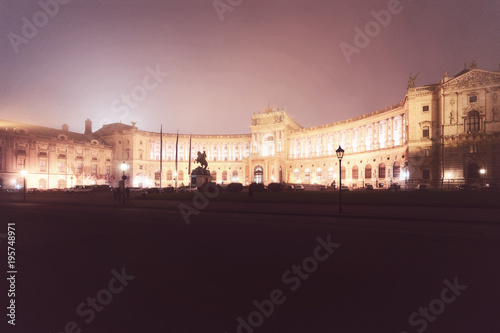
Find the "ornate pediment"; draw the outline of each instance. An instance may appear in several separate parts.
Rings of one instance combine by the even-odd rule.
[[[479,113],[484,115],[485,113],[485,108],[484,106],[480,106],[475,104],[471,104],[464,108],[463,107],[462,114],[465,118],[470,111],[478,111]]]
[[[442,85],[443,88],[471,87],[476,86],[481,86],[495,84],[500,84],[500,73],[493,72],[475,69],[473,69],[466,73],[452,79]]]

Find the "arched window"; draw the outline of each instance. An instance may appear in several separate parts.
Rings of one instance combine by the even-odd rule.
[[[385,179],[385,165],[386,164],[382,163],[380,164],[379,165],[379,172],[378,170],[379,178],[381,179]]]
[[[211,171],[211,173],[212,181],[216,181],[217,179],[217,172],[215,171]]]
[[[327,174],[328,180],[333,180],[333,167],[330,167],[328,170],[328,176]]]
[[[42,189],[47,189],[47,180],[44,178],[43,178],[39,180],[39,188]]]
[[[263,168],[260,166],[256,166],[254,170],[254,182],[257,183],[263,183]]]
[[[66,188],[66,180],[62,179],[61,178],[58,182],[58,187],[59,189],[63,189]]]
[[[353,166],[352,171],[352,178],[353,180],[357,180],[359,177],[359,171],[357,166]]]
[[[480,171],[479,173],[480,168],[478,164],[474,163],[471,163],[468,167],[468,178],[473,179],[479,179],[480,177]]]
[[[341,179],[346,179],[346,169],[343,165],[341,168]]]
[[[371,179],[372,177],[372,173],[371,164],[370,166],[369,164],[365,166],[365,179]]]
[[[320,168],[318,168],[316,172],[316,179],[319,181],[323,180],[322,179],[322,169]]]
[[[232,178],[231,181],[234,182],[239,182],[238,171],[234,170],[232,174]]]
[[[227,181],[227,171],[223,171],[222,174],[222,181]]]
[[[479,112],[477,111],[470,111],[465,121],[465,130],[469,132],[476,132],[480,130],[480,119]]]
[[[306,169],[305,171],[305,175],[304,180],[306,181],[310,181],[311,172],[310,169]]]
[[[166,175],[167,179],[166,177],[167,180],[172,180],[173,176],[172,178],[172,171],[170,170],[168,170]]]
[[[294,172],[294,179],[295,181],[299,181],[300,179],[300,171],[297,169],[295,169]]]
[[[399,179],[400,175],[400,164],[397,160],[395,163],[394,161],[393,168],[393,178],[395,179]]]
[[[179,181],[183,181],[184,179],[184,174],[183,170],[179,170],[178,173],[178,179]]]

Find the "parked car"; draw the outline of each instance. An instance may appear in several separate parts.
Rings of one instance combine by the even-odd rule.
[[[281,183],[271,183],[267,185],[269,191],[274,192],[279,192],[283,191],[284,187]]]
[[[495,183],[490,183],[492,184],[487,184],[482,187],[482,190],[500,190],[500,187]]]
[[[112,191],[112,187],[109,185],[94,185],[92,188],[92,192],[110,192]]]
[[[326,191],[327,190],[327,186],[323,185],[321,185],[319,189],[321,191]]]
[[[365,184],[365,189],[368,190],[373,190],[373,185],[371,184]]]
[[[286,187],[286,191],[294,191],[294,186],[292,185],[287,185]]]
[[[349,191],[350,190],[348,186],[344,186],[344,184],[341,188],[342,191]]]
[[[297,191],[304,191],[305,189],[303,185],[297,184],[299,185],[294,185],[294,190]]]
[[[387,188],[390,190],[396,191],[400,189],[400,185],[394,183],[392,184]]]
[[[67,192],[72,194],[73,193],[91,193],[92,191],[92,187],[90,186],[86,186],[78,185],[73,187],[72,187],[67,190]]]
[[[415,191],[427,191],[428,189],[427,185],[422,184],[418,184],[415,188]]]
[[[457,186],[457,191],[472,191],[472,186],[471,186],[467,184],[462,184]]]
[[[243,189],[244,188],[242,184],[240,183],[229,183],[227,187],[227,191],[230,192],[234,193],[237,192],[241,192]]]
[[[262,183],[255,183],[255,182],[251,184],[250,183],[249,188],[251,188],[252,192],[263,192],[267,191],[267,187]]]
[[[175,188],[173,186],[169,185],[170,186],[165,187],[160,190],[163,193],[170,193],[175,192]]]

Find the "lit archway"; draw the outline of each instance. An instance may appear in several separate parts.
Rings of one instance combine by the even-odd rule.
[[[263,168],[260,166],[256,166],[254,170],[254,182],[257,183],[263,183]]]

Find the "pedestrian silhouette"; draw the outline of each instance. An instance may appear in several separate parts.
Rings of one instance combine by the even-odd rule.
[[[252,186],[249,186],[248,191],[248,202],[253,202],[253,193]]]

